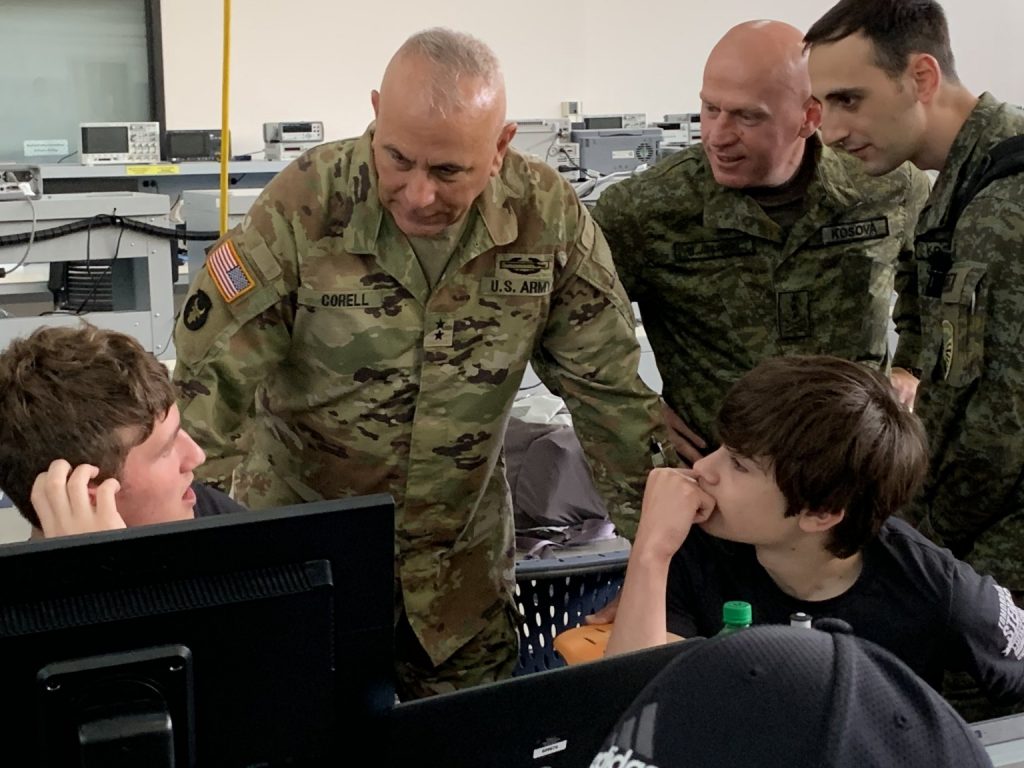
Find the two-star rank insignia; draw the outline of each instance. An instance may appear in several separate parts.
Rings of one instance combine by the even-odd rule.
[[[425,334],[424,345],[425,348],[451,347],[453,344],[453,321],[449,320],[439,319],[432,326],[428,326]]]

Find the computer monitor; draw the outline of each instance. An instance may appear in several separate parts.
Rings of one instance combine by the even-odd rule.
[[[204,767],[340,764],[338,745],[368,738],[380,716],[393,706],[394,504],[390,496],[377,495],[49,540],[0,546],[0,752],[4,766]]]

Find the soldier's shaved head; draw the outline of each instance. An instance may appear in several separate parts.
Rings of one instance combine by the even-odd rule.
[[[801,31],[787,24],[775,21],[759,20],[742,23],[729,30],[713,49],[706,63],[701,93],[702,109],[702,140],[716,181],[730,188],[776,187],[793,178],[804,157],[806,139],[814,134],[820,122],[820,108],[812,97]]]
[[[413,35],[396,52],[385,71],[380,90],[382,100],[393,98],[448,116],[455,112],[464,111],[473,113],[478,117],[487,116],[495,125],[496,131],[504,121],[506,102],[504,80],[499,61],[493,51],[484,43],[468,34],[443,28],[432,28]]]
[[[729,30],[713,48],[705,66],[705,78],[732,78],[756,84],[767,91],[778,90],[789,91],[802,105],[812,94],[802,33],[796,28],[780,21],[758,20],[741,23]]]
[[[505,87],[497,57],[484,43],[464,33],[435,28],[414,35],[395,53],[385,71],[379,91],[372,91],[371,98],[376,118],[373,145],[380,200],[402,232],[411,237],[431,237],[443,235],[447,228],[462,220],[492,178],[500,172],[507,147],[515,133],[515,125],[505,122]]]

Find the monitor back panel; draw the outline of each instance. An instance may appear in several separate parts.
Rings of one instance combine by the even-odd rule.
[[[399,705],[388,715],[388,765],[435,765],[453,768],[486,766],[496,768],[587,768],[624,711],[650,680],[682,649],[684,643],[676,643],[648,650],[534,674]]]

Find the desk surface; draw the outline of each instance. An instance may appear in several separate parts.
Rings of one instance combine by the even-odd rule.
[[[995,768],[1024,768],[1024,714],[1014,715],[970,724],[971,728],[982,742]]]
[[[182,163],[86,165],[66,164],[44,164],[39,166],[44,183],[48,179],[133,178],[143,178],[151,176],[180,175],[216,175],[220,173],[220,163],[212,162],[180,162]],[[278,161],[253,160],[249,161],[230,161],[229,166],[229,173],[234,174],[265,173],[274,174],[286,167],[292,161]]]

